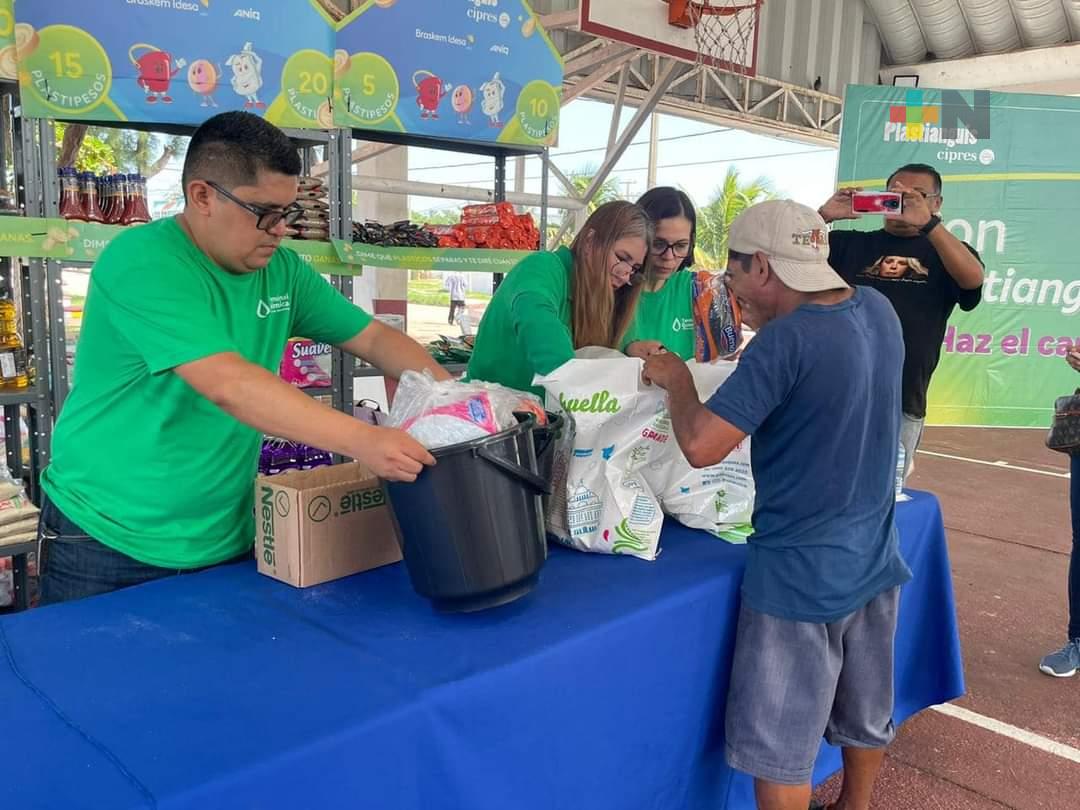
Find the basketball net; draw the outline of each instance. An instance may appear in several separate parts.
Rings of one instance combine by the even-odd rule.
[[[666,0],[669,4],[669,24],[680,28],[693,29],[698,54],[696,64],[710,64],[739,73],[749,72],[753,57],[752,49],[755,42],[759,8],[765,0]]]

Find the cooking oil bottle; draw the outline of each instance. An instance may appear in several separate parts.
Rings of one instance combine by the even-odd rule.
[[[29,377],[27,369],[27,353],[19,333],[17,309],[8,284],[0,278],[0,391],[15,391],[27,388],[29,384]]]

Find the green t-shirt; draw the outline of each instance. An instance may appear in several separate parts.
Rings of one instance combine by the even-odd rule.
[[[64,514],[100,542],[142,562],[175,569],[197,568],[230,559],[251,546],[254,534],[254,485],[262,434],[231,417],[188,385],[172,368],[218,353],[236,352],[249,361],[276,373],[288,337],[299,336],[338,345],[358,335],[372,318],[353,305],[289,249],[279,249],[265,269],[245,275],[227,273],[197,249],[174,219],[166,219],[125,231],[110,243],[93,267],[75,364],[73,387],[56,424],[51,463],[41,478],[45,493]]]
[[[629,343],[639,340],[657,340],[668,350],[684,360],[694,359],[695,353],[695,341],[692,294],[695,273],[684,270],[673,274],[658,292],[645,291],[641,294],[634,322],[623,341],[624,349]]]
[[[571,330],[570,281],[574,260],[569,248],[561,247],[553,252],[541,252],[526,257],[508,273],[491,300],[479,326],[468,370],[469,379],[496,383],[519,390],[530,391],[543,398],[544,390],[531,384],[535,375],[549,373],[574,357],[574,348]]]

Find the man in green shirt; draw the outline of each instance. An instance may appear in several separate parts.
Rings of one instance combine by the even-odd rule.
[[[74,372],[74,385],[55,428],[52,462],[42,475],[42,602],[47,604],[92,595],[248,556],[254,539],[253,483],[263,433],[281,436],[358,459],[383,478],[410,481],[434,458],[404,432],[372,426],[322,405],[276,376],[286,339],[299,335],[335,345],[371,362],[395,379],[407,369],[430,369],[437,378],[447,377],[421,346],[350,303],[292,251],[279,247],[287,226],[303,213],[296,203],[300,159],[286,135],[257,116],[235,111],[210,118],[192,137],[182,176],[187,208],[181,215],[128,230],[111,242],[93,268]]]

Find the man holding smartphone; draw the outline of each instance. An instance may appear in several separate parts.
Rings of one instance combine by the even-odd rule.
[[[928,386],[939,359],[949,316],[957,305],[966,312],[979,305],[984,277],[983,265],[975,249],[946,230],[939,215],[943,200],[941,175],[927,164],[908,164],[896,170],[887,181],[888,190],[902,195],[901,211],[885,215],[882,229],[871,231],[831,231],[829,263],[847,283],[875,287],[890,300],[902,325],[905,350],[902,384],[901,444],[905,452],[905,479],[910,473],[922,434]],[[818,211],[827,223],[862,216],[853,211],[853,197],[861,188],[840,188]]]

